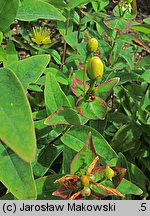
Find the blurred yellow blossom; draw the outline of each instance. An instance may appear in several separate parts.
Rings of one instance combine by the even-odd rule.
[[[45,28],[41,27],[35,27],[33,28],[33,32],[34,33],[30,34],[30,36],[33,42],[39,45],[45,45],[51,43],[50,34],[50,30],[48,28],[44,27]]]

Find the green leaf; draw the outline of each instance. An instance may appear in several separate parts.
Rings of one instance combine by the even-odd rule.
[[[74,72],[73,76],[73,80],[71,88],[72,92],[78,97],[80,96],[84,96],[85,92],[84,94],[84,88],[83,81],[79,80]],[[86,92],[88,90],[89,86],[86,82],[85,88]],[[83,78],[83,73],[82,76]]]
[[[108,116],[108,121],[114,123],[112,122],[121,123],[129,123],[130,120],[129,117],[124,114],[125,113],[114,111],[116,112],[109,112],[107,116]]]
[[[125,59],[130,69],[133,70],[133,64],[134,60],[133,62],[133,56],[131,55],[132,49],[132,47],[130,47],[125,50],[121,50],[120,52],[120,56],[124,59]]]
[[[138,61],[137,65],[136,63],[136,68],[140,68],[144,67],[145,68],[149,68],[149,56],[146,56],[144,57]],[[145,72],[146,72],[146,71],[145,70]]]
[[[131,181],[130,170],[129,171],[128,161],[127,161],[125,156],[120,152],[119,152],[117,161],[116,166],[126,168],[126,173],[125,178],[130,181]]]
[[[116,77],[116,76],[120,78],[120,80],[118,84],[119,85],[121,85],[127,82],[132,81],[142,81],[141,76],[139,74],[131,72],[128,72],[124,70],[120,71],[114,72],[109,76],[112,77]],[[116,68],[118,69],[117,66]]]
[[[73,109],[70,107],[62,107],[64,106],[60,107],[52,114],[46,119],[44,123],[49,126],[56,125],[66,124],[69,125],[76,125],[76,126],[81,124],[80,116],[78,115],[77,111]]]
[[[4,65],[6,66],[4,67],[8,67],[13,63],[14,63],[18,61],[18,56],[16,51],[15,46],[12,40],[11,40],[7,43],[6,50],[6,56],[7,60]]]
[[[71,8],[74,8],[79,6],[83,4],[86,4],[90,2],[94,1],[96,0],[79,0],[73,1],[75,0],[70,0],[71,4],[70,5]]]
[[[146,157],[141,159],[142,161],[149,171],[150,171],[150,156]]]
[[[104,119],[107,112],[107,105],[104,100],[103,100],[100,98],[96,97],[94,100],[94,101],[84,99],[84,98],[78,100],[77,105],[77,109],[79,114],[84,117],[90,119]]]
[[[128,194],[141,195],[143,192],[141,189],[131,182],[125,179],[123,179],[120,184],[116,189],[121,193],[124,194]]]
[[[17,12],[19,4],[19,1],[17,0],[0,0],[0,31],[2,31],[6,30],[13,21],[15,19]]]
[[[91,132],[87,135],[86,141],[82,149],[76,154],[71,163],[71,167],[70,170],[71,174],[72,174],[76,175],[78,173],[79,176],[79,173],[82,174],[86,175],[88,169],[90,165],[96,156],[96,154],[92,140],[92,136]]]
[[[130,174],[131,180],[132,184],[133,183],[142,189],[143,191],[147,191],[147,189],[150,185],[150,181],[144,174],[136,165],[129,162],[128,163],[128,170]]]
[[[113,29],[117,29],[121,30],[125,29],[126,25],[127,25],[127,21],[123,18],[118,17],[120,18],[116,17],[111,17],[105,20],[106,25],[107,25]]]
[[[144,22],[148,24],[150,24],[150,17],[146,17],[148,18],[143,19]]]
[[[0,180],[14,196],[18,199],[27,199],[25,200],[31,199],[35,199],[36,197],[36,190],[32,172],[30,164],[27,163],[20,159],[14,152],[10,150],[7,146],[0,143],[0,165],[1,169],[0,176]]]
[[[59,107],[66,106],[70,107],[70,105],[69,101],[66,96],[62,90],[55,77],[52,73],[48,73],[46,74],[45,89],[45,93],[44,91],[45,97],[45,101],[46,105],[47,113],[50,114],[54,113]]]
[[[58,156],[62,151],[62,146],[57,146],[49,144],[47,146],[42,149],[39,153],[37,157],[37,160],[35,164],[34,163],[33,171],[35,176],[38,177],[42,177],[48,170],[51,166],[52,164]]]
[[[0,110],[0,125],[2,126],[0,132],[0,139],[4,142],[18,155],[24,160],[28,162],[31,162],[35,157],[36,146],[36,142],[33,122],[32,119],[31,110],[24,91],[22,86],[20,82],[13,72],[7,69],[1,68],[0,71],[0,105],[1,103]]]
[[[51,56],[53,57],[57,64],[61,64],[61,57],[59,53],[55,50],[54,49],[50,49],[48,50]]]
[[[111,143],[113,148],[114,148],[116,152],[124,152],[135,149],[135,148],[139,143],[139,138],[141,134],[141,130],[137,123],[132,125],[130,124],[127,125],[123,125],[116,133],[112,139]]]
[[[0,62],[1,62],[5,63],[6,61],[6,51],[2,48],[4,47],[0,46]]]
[[[78,44],[77,37],[77,33],[78,35],[77,31],[73,32],[69,33],[71,34],[65,35],[64,34],[64,38],[67,43],[74,49],[76,49]]]
[[[150,83],[150,78],[149,73],[150,75],[150,69],[145,71],[144,72],[141,76],[141,78],[143,78],[146,82]]]
[[[150,34],[150,24],[142,24],[138,25],[135,25],[130,27],[130,28],[135,30],[146,34]]]
[[[37,195],[37,199],[40,200],[54,200],[63,199],[52,195],[53,192],[58,189],[61,185],[62,184],[54,184],[54,182],[57,178],[58,179],[62,177],[62,175],[49,175],[51,176],[47,176],[37,179],[36,181]]]
[[[72,149],[65,145],[63,145],[63,172],[67,174],[70,173],[70,165],[72,160],[76,154],[76,152]]]
[[[91,132],[92,134],[93,141],[96,152],[100,157],[100,161],[101,161],[101,157],[105,159],[106,161],[106,163],[113,158],[117,158],[117,154],[115,152],[105,139],[104,139],[100,133],[99,133],[94,129],[88,126],[87,126],[81,125],[83,126],[73,127],[61,137],[61,141],[66,145],[77,152],[79,152],[83,147],[85,143],[86,138],[88,133]]]
[[[42,0],[49,3],[55,7],[58,8],[62,9],[66,7],[68,5],[63,1],[65,0],[58,0],[60,1],[52,0]]]
[[[50,58],[48,54],[47,56],[46,54],[44,55],[38,55],[27,58],[23,60],[21,60],[11,65],[11,67],[21,82],[25,90],[26,89],[27,89],[30,83],[35,83],[41,75],[49,62]]]
[[[33,120],[34,119],[42,119],[46,118],[47,114],[46,113],[46,109],[41,109],[43,110],[36,111],[32,113]]]
[[[0,45],[2,43],[3,39],[3,34],[0,30]]]
[[[40,120],[34,122],[35,126],[36,136],[37,140],[38,140],[42,137],[49,133],[52,129],[52,128],[44,124],[44,119]],[[46,116],[46,113],[45,114]]]
[[[20,20],[26,21],[30,21],[38,19],[43,19],[60,20],[65,21],[65,17],[63,16],[59,10],[52,5],[46,2],[44,2],[40,0],[26,0],[22,1],[20,6],[18,10],[17,16],[16,18]]]
[[[96,94],[96,95],[104,100],[108,99],[107,98],[110,94],[113,89],[118,83],[120,79],[118,78],[114,78],[112,79],[111,79],[103,83],[98,86],[98,90]]]
[[[59,83],[66,85],[68,85],[68,80],[66,76],[62,73],[63,72],[57,69],[58,68],[54,68],[50,67],[52,68],[46,68],[44,72],[46,74],[49,72],[53,74],[56,78]]]

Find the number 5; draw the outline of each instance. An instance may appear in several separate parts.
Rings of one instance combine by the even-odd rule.
[[[146,203],[141,203],[141,211],[146,211]]]

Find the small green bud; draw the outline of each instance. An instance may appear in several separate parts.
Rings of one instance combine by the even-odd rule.
[[[95,179],[95,175],[94,174],[90,174],[89,179],[90,177],[90,181],[94,181]]]
[[[102,77],[104,69],[104,68],[103,64],[101,60],[98,56],[95,56],[93,57],[88,60],[87,67],[87,74],[89,78],[89,79],[94,80],[99,78]]]
[[[89,40],[87,44],[87,51],[90,52],[95,52],[97,50],[98,46],[98,42],[96,38],[93,38],[89,39]]]
[[[104,174],[105,178],[110,179],[112,181],[113,176],[114,178],[115,173],[113,169],[112,169],[108,166],[107,166],[104,171]]]
[[[91,194],[91,189],[87,187],[84,187],[81,192],[81,195],[84,196],[90,196]]]

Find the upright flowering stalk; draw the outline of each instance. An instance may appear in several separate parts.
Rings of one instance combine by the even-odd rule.
[[[105,101],[106,97],[107,98],[114,87],[119,82],[119,78],[114,78],[105,82],[105,83],[100,84],[100,78],[102,78],[104,71],[104,66],[102,60],[97,56],[93,56],[93,52],[97,51],[98,46],[98,42],[96,38],[91,38],[87,43],[86,50],[87,48],[87,54],[85,62],[84,71],[83,81],[77,79],[76,75],[74,74],[72,86],[71,90],[77,97],[76,105],[79,114],[88,119],[95,119],[93,120],[100,119],[104,119],[107,113],[107,105]],[[87,75],[89,79],[87,83],[85,80]],[[104,95],[105,93],[105,97],[100,97]]]
[[[111,167],[108,165],[104,166],[100,166],[100,163],[99,158],[96,154],[92,140],[92,136],[90,132],[85,143],[85,144],[80,152],[76,154],[72,161],[70,169],[70,174],[66,175],[63,177],[55,181],[54,183],[62,183],[62,186],[60,188],[53,192],[53,195],[61,197],[65,199],[75,200],[76,199],[82,199],[88,197],[93,197],[96,199],[100,199],[109,195],[113,195],[121,197],[124,195],[115,189],[120,183],[125,175],[126,171],[124,168],[115,167]],[[111,187],[109,186],[108,188],[108,182]]]

